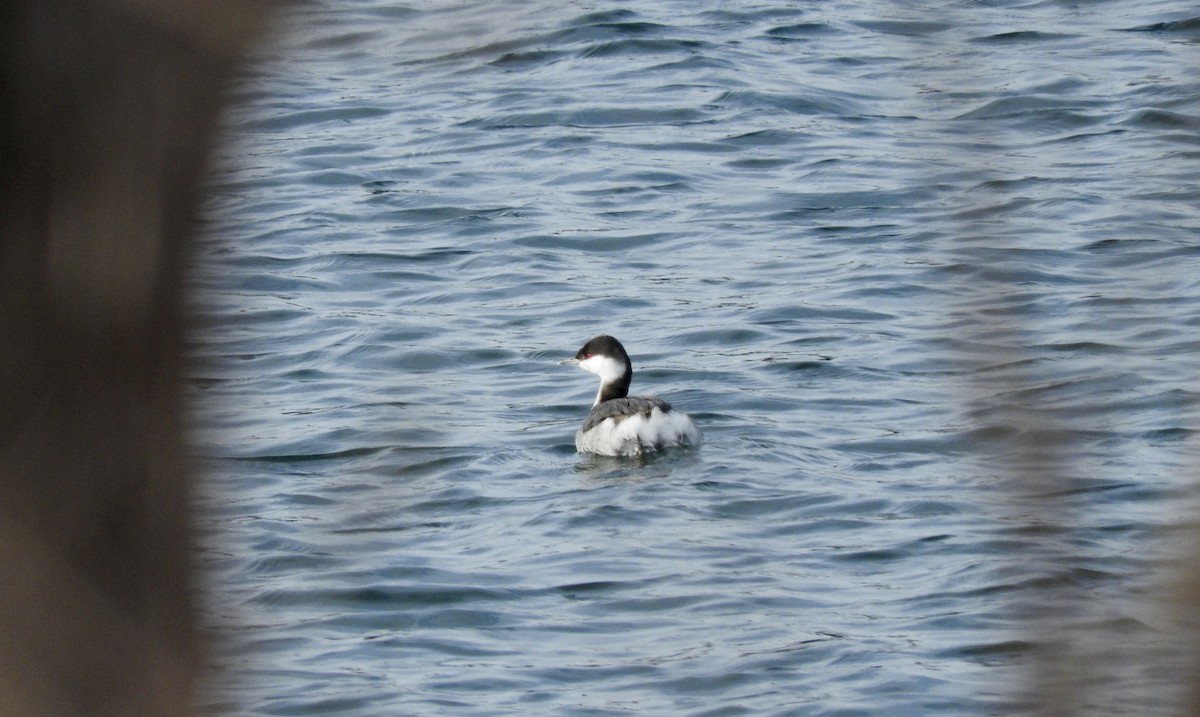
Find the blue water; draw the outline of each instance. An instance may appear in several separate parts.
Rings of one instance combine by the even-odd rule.
[[[194,264],[196,334],[189,385],[205,482],[198,492],[205,627],[215,640],[204,705],[242,715],[1008,715],[1035,711],[1047,688],[1086,714],[1168,714],[1185,688],[1179,634],[1160,598],[1193,493],[1200,284],[1200,12],[1183,2],[720,2],[410,3],[324,0],[293,9],[234,91]],[[702,450],[637,462],[580,457],[571,441],[597,390],[592,375],[556,364],[600,332],[619,336],[634,356],[634,391],[662,395],[695,418],[707,438]]]

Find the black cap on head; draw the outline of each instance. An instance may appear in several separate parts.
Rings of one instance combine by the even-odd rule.
[[[629,356],[620,342],[612,336],[606,335],[599,335],[588,341],[577,353],[573,362],[577,364],[595,356],[604,356],[624,364],[624,369],[620,375],[615,377],[602,373],[602,382],[600,392],[597,399],[597,404],[616,398],[623,398],[627,396],[632,377],[632,366]]]
[[[628,354],[621,343],[613,337],[608,335],[599,335],[589,340],[577,353],[575,358],[580,361],[594,355],[603,355],[611,357],[619,361],[629,362]]]

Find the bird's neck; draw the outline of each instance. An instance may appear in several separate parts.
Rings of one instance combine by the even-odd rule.
[[[613,380],[601,383],[599,391],[594,406],[609,400],[627,397],[631,380],[631,375],[627,373],[622,376]]]

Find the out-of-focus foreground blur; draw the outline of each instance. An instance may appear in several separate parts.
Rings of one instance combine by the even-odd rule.
[[[0,635],[0,715],[178,715],[191,711],[193,674],[201,655],[190,609],[188,498],[182,454],[179,384],[181,348],[181,265],[224,84],[246,44],[259,32],[266,4],[207,0],[160,2],[133,0],[42,2],[27,0],[2,4],[0,23],[0,338]]]

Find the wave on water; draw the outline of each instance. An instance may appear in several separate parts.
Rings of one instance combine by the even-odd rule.
[[[390,5],[370,0],[350,6],[316,2],[297,8],[236,89],[196,256],[191,394],[200,401],[194,438],[207,470],[200,561],[210,578],[207,622],[225,666],[204,699],[237,714],[638,714],[1033,714],[1050,702],[1070,711],[1168,715],[1184,697],[1190,645],[1171,641],[1184,619],[1151,598],[1193,503],[1196,356],[1198,191],[1194,16],[1163,0],[1112,16],[1052,3],[938,9],[835,5],[630,3],[597,13],[577,3]],[[702,450],[634,463],[578,456],[571,437],[593,401],[596,385],[556,363],[600,332],[617,335],[633,354],[635,393],[660,394],[696,419],[707,437]]]

